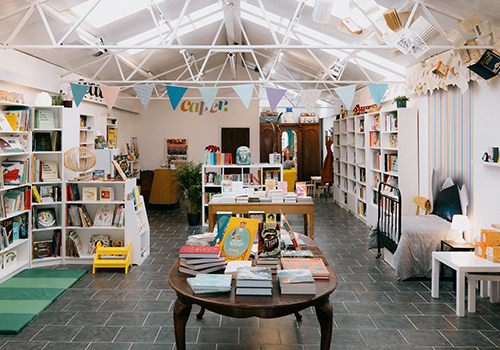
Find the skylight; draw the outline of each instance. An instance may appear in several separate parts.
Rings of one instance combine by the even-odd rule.
[[[147,1],[143,0],[102,0],[90,14],[86,19],[86,21],[95,28],[99,28],[133,14],[147,8]],[[79,18],[85,16],[95,3],[94,1],[86,1],[81,4],[76,6],[71,9]]]

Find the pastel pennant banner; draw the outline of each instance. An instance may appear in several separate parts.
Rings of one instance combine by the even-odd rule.
[[[79,84],[70,83],[71,88],[73,97],[76,105],[78,107],[89,88],[89,85],[85,85]]]
[[[246,85],[242,85],[232,86],[233,90],[237,93],[241,100],[244,104],[247,109],[249,108],[249,103],[250,103],[253,91],[253,84],[244,84]]]
[[[133,88],[143,105],[146,110],[150,101],[153,88],[153,84],[148,84],[146,85],[142,85],[134,86]]]
[[[314,107],[320,96],[321,92],[321,90],[301,90],[300,93],[301,98],[305,105],[307,112],[309,113],[313,112]]]
[[[380,106],[385,93],[388,87],[388,84],[369,84],[368,86],[370,94],[377,106]]]
[[[205,104],[209,110],[211,109],[217,93],[219,88],[215,87],[200,87],[199,89],[205,103]]]
[[[267,96],[270,106],[271,111],[274,111],[280,101],[285,94],[287,90],[283,89],[278,89],[274,88],[266,87]]]
[[[174,110],[176,109],[180,101],[188,89],[187,87],[183,87],[166,85],[167,92],[173,109]]]
[[[113,107],[120,91],[120,87],[113,87],[101,86],[100,88],[109,110],[111,110]]]
[[[334,90],[344,104],[346,110],[350,110],[351,108],[355,93],[356,85],[349,85],[351,86],[347,86],[336,88],[334,88]]]

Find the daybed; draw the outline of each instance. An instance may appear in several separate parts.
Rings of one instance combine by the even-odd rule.
[[[377,224],[370,234],[370,248],[377,248],[380,257],[381,248],[386,248],[393,256],[395,272],[399,280],[405,280],[412,277],[431,277],[432,251],[439,250],[441,240],[454,239],[458,233],[450,229],[453,215],[462,213],[462,207],[460,203],[460,193],[456,184],[442,189],[435,198],[433,211],[430,215],[401,216],[402,201],[399,189],[386,183],[380,183],[378,189],[378,219]],[[417,201],[421,201],[420,196]],[[426,207],[425,200],[423,206]]]

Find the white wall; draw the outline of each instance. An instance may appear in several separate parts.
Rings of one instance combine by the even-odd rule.
[[[139,115],[137,132],[140,152],[141,168],[151,170],[159,168],[159,164],[165,155],[165,138],[186,138],[188,142],[188,154],[189,160],[204,162],[205,147],[210,144],[221,146],[221,137],[220,133],[221,127],[236,127],[241,126],[250,128],[250,143],[252,162],[259,162],[259,105],[257,100],[252,100],[248,110],[240,100],[236,98],[226,89],[220,89],[217,97],[214,102],[227,101],[226,111],[219,111],[212,113],[205,111],[201,114],[194,112],[182,112],[181,107],[182,102],[188,100],[193,103],[201,103],[201,99],[194,97],[187,97],[182,99],[174,112],[169,100],[151,100],[147,110]],[[224,94],[232,99],[228,99],[218,96]]]

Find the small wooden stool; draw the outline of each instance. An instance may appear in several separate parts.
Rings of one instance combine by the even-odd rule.
[[[323,189],[325,190],[325,194],[326,198],[328,198],[330,194],[330,187],[332,187],[328,184],[326,185],[318,185],[317,188],[318,194],[317,192],[317,197],[320,197],[321,195],[321,190]]]
[[[308,196],[315,196],[315,185],[313,184],[306,184],[306,192]]]
[[[130,241],[127,247],[102,247],[102,243],[99,241],[96,245],[96,254],[93,263],[93,268],[92,273],[94,274],[96,268],[125,268],[125,275],[128,271],[128,268],[132,266],[132,260],[131,243]],[[103,258],[104,254],[110,257],[108,258]],[[126,256],[123,258],[118,255]]]

